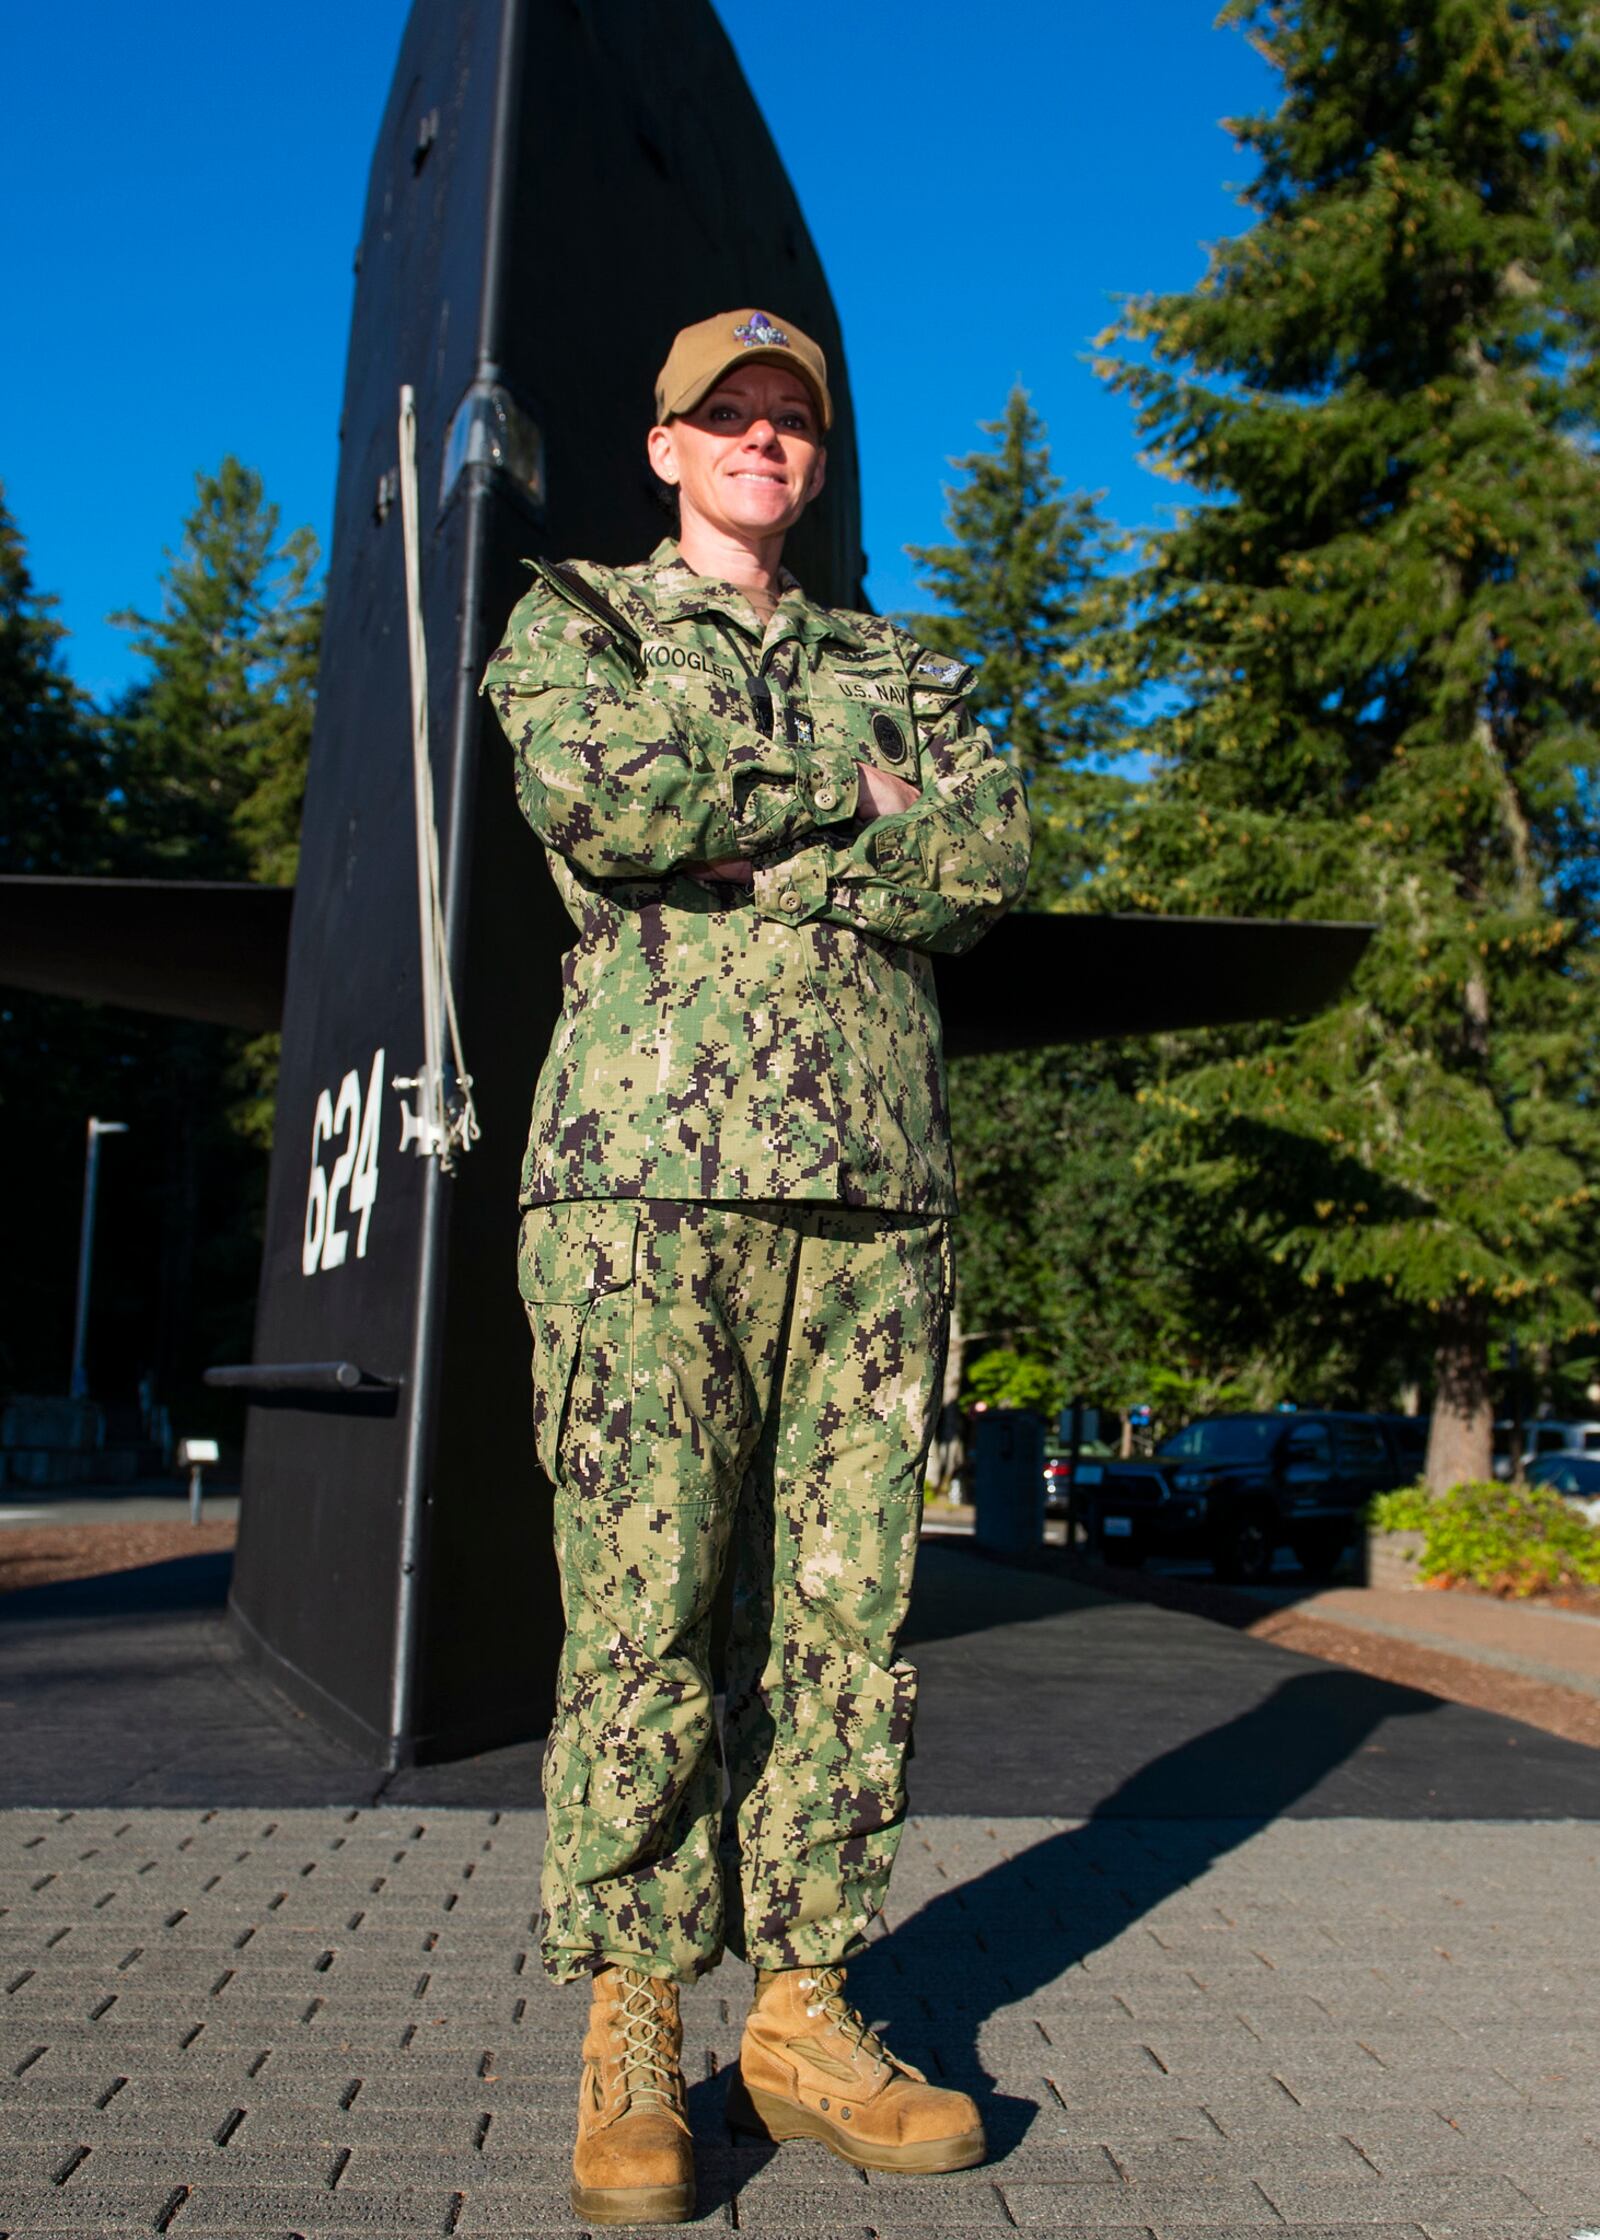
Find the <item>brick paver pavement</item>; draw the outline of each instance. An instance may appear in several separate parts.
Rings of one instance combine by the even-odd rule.
[[[855,1968],[857,1994],[909,2057],[982,2095],[994,2153],[986,2168],[943,2179],[867,2178],[808,2145],[758,2151],[730,2142],[719,2111],[747,1991],[743,1970],[721,1969],[685,1997],[703,2221],[782,2240],[923,2240],[1020,2228],[1041,2240],[1218,2240],[1222,2234],[1564,2240],[1600,2224],[1600,2037],[1593,1907],[1600,1829],[1588,1821],[1066,1820],[947,1816],[912,1822],[894,1887],[893,1930]],[[14,1810],[0,1814],[0,2232],[7,2240],[117,2234],[367,2236],[528,2234],[572,2230],[565,2189],[583,1995],[551,1986],[536,1965],[532,1911],[543,1822],[538,1813],[384,1806],[330,1810]]]

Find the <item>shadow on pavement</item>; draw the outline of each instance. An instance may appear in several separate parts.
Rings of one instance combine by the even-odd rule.
[[[225,1606],[233,1559],[233,1551],[225,1549],[177,1557],[150,1564],[19,1588],[0,1596],[0,1627],[9,1622],[44,1622],[107,1618],[134,1620],[206,1612],[221,1614]]]
[[[1442,1712],[1438,1699],[1341,1670],[1311,1671],[1286,1679],[1270,1695],[1225,1724],[1170,1749],[1128,1776],[1079,1827],[1060,1831],[932,1900],[852,1965],[852,1989],[866,2012],[900,2009],[893,2040],[915,2061],[929,2056],[944,2080],[972,2093],[983,2109],[994,2156],[1014,2148],[1039,2113],[1037,2105],[1004,2092],[984,2064],[978,2043],[983,2026],[1000,2008],[1034,1995],[1122,1933],[1304,1797],[1390,1721]],[[1241,1767],[1250,1769],[1248,1812],[1237,1811]],[[908,1993],[928,2020],[904,2014]]]
[[[1334,1817],[1543,1819],[1600,1817],[1600,1752],[1497,1715],[1325,1663],[1197,1612],[1104,1594],[1088,1583],[980,1560],[946,1546],[924,1547],[906,1641],[921,1678],[910,1790],[914,1812],[1090,1820],[1142,1779],[1140,1812],[1210,1818]],[[1218,1747],[1211,1737],[1248,1734],[1250,1748]]]
[[[944,1546],[924,1548],[907,1640],[922,1677],[910,1794],[917,1813],[1081,1820],[1131,1816],[1209,1820],[1321,1817],[1546,1819],[1600,1817],[1600,1753],[1515,1722],[1338,1669],[1193,1614],[1108,1596],[1086,1584],[984,1562]],[[387,1775],[299,1714],[251,1665],[223,1617],[228,1555],[216,1552],[0,1595],[0,1805],[358,1805],[383,1800],[427,1807],[526,1809],[538,1804],[538,1740]]]

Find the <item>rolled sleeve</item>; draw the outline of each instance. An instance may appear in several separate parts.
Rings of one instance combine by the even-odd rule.
[[[742,734],[726,752],[744,853],[780,847],[851,822],[855,817],[859,784],[859,767],[848,749],[811,749],[776,745],[759,733]]]
[[[815,865],[827,888],[826,907],[815,913],[828,921],[933,953],[964,953],[1021,896],[1026,884],[1030,847],[1029,820],[1021,783],[979,730],[964,735],[946,773],[914,806],[873,823],[846,845],[833,835],[820,836],[786,868],[793,882],[802,862]]]

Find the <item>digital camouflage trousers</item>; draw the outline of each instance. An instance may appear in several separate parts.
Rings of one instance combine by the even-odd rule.
[[[722,1203],[638,1199],[553,1203],[524,1214],[518,1274],[534,1337],[534,1422],[540,1464],[556,1489],[555,1528],[566,1623],[555,1718],[545,1757],[544,1965],[565,1981],[609,1960],[687,1979],[714,1965],[726,1947],[760,1967],[833,1962],[853,1949],[882,1905],[905,1811],[904,1771],[917,1675],[895,1652],[907,1608],[921,1517],[924,1467],[942,1368],[950,1295],[948,1224],[941,1219],[807,1203]],[[722,1752],[715,1729],[709,1635],[713,1602],[727,1563],[735,1570]],[[737,1861],[724,1870],[719,1853],[725,1751]]]

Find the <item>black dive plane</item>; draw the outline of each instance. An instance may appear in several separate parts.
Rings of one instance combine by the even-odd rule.
[[[826,348],[838,401],[827,490],[787,555],[815,597],[861,605],[857,456],[841,335],[821,266],[768,131],[707,0],[416,0],[370,171],[348,363],[322,663],[298,883],[293,891],[196,884],[14,879],[0,882],[0,976],[10,984],[284,1033],[254,1360],[211,1372],[251,1400],[231,1615],[243,1640],[293,1698],[380,1763],[447,1757],[542,1731],[562,1621],[529,1427],[527,1336],[511,1264],[517,1173],[533,1080],[559,1005],[559,958],[571,932],[512,794],[508,755],[475,686],[532,555],[636,559],[663,529],[641,439],[662,338],[721,304],[771,300]],[[1362,927],[1016,914],[972,958],[937,967],[949,1049],[958,1053],[1310,1012],[1342,986],[1366,937]],[[397,403],[403,385],[415,394],[415,570],[428,672],[425,784],[414,786],[404,436]],[[434,1154],[462,1099],[443,1047],[443,959],[454,984],[482,1139],[452,1162]],[[418,843],[419,822],[440,836],[436,877]]]

